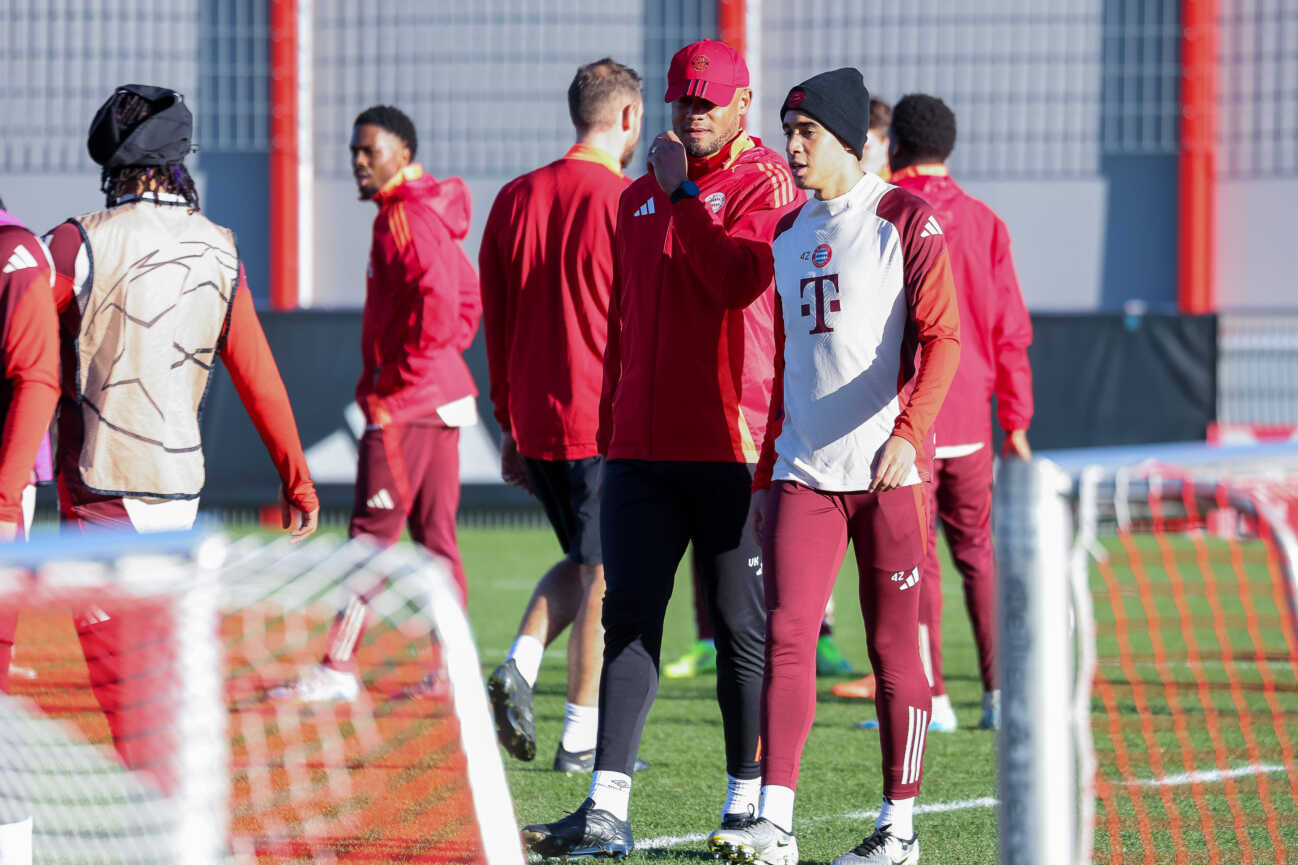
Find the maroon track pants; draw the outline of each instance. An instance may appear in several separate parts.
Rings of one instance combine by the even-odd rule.
[[[801,754],[813,722],[816,705],[815,651],[821,620],[844,556],[848,539],[852,540],[859,573],[859,593],[870,659],[878,681],[876,700],[880,726],[885,796],[904,799],[916,795],[920,786],[923,752],[931,699],[918,647],[919,573],[927,529],[922,488],[916,485],[879,493],[830,493],[783,481],[773,484],[766,507],[763,547],[767,612],[766,663],[762,696],[763,784],[796,788]]]
[[[966,607],[972,624],[984,691],[997,688],[995,676],[995,572],[990,520],[992,496],[993,454],[989,444],[974,453],[959,457],[934,460],[933,481],[927,485],[929,524],[926,554],[922,570],[921,610],[920,623],[927,626],[934,696],[946,694],[941,648],[942,604],[941,570],[936,546],[936,523],[940,520],[954,564],[962,578]]]
[[[415,423],[387,425],[366,429],[361,439],[354,503],[349,529],[350,537],[365,535],[386,546],[398,542],[403,526],[409,529],[411,539],[447,562],[462,604],[467,602],[467,582],[458,547],[456,521],[460,495],[459,456],[459,427],[448,427],[434,416]],[[324,662],[337,669],[355,669],[354,651],[364,632],[365,605],[384,586],[385,581],[365,590],[339,614],[332,629]]]

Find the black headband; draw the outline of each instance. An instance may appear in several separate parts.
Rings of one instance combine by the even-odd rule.
[[[165,88],[135,84],[119,87],[97,112],[91,125],[87,144],[91,158],[106,169],[136,165],[149,166],[179,163],[191,152],[192,116],[179,92]],[[130,126],[123,126],[115,110],[124,94],[133,94],[149,102],[151,110],[144,118]]]

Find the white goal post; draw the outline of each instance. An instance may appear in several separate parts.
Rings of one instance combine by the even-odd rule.
[[[1224,654],[1244,668],[1255,657],[1284,671],[1297,670],[1298,546],[1292,524],[1298,493],[1298,444],[1231,446],[1182,445],[1058,452],[1053,459],[1007,460],[1000,464],[995,485],[994,526],[998,573],[998,650],[1002,712],[999,739],[1000,845],[1002,865],[1084,864],[1094,861],[1096,837],[1097,771],[1095,741],[1106,710],[1092,703],[1097,671],[1096,604],[1101,601],[1091,571],[1107,562],[1117,537],[1128,538],[1127,553],[1141,557],[1139,536],[1150,538],[1145,555],[1173,562],[1157,582],[1141,587],[1146,605],[1164,602],[1187,571],[1191,578],[1217,579],[1206,562],[1208,536],[1230,538],[1231,561],[1240,568],[1239,532],[1267,548],[1275,600],[1268,622],[1286,634],[1287,652],[1248,643]],[[1146,776],[1124,767],[1119,786],[1160,789],[1161,805],[1191,823],[1166,785],[1193,786],[1197,797],[1205,784],[1275,770],[1274,765],[1227,767],[1218,748],[1217,761],[1204,771],[1169,774],[1156,754]],[[1190,654],[1186,666],[1203,668],[1193,624],[1165,614],[1162,619]],[[1138,685],[1155,693],[1161,685],[1156,652]],[[1173,822],[1168,846],[1196,843]],[[1182,718],[1177,734],[1185,746],[1198,731]],[[1147,745],[1165,734],[1149,723],[1141,731]],[[1164,715],[1176,715],[1183,705],[1174,698],[1159,706]],[[1261,685],[1269,697],[1279,688],[1268,671]],[[1264,723],[1249,753],[1266,748]],[[1265,718],[1265,707],[1258,716],[1271,721],[1284,739],[1281,717]],[[1177,543],[1185,547],[1187,564],[1177,565]],[[1104,597],[1105,604],[1126,605],[1124,598]],[[1201,814],[1192,823],[1208,827],[1210,819]],[[1152,642],[1162,651],[1168,651],[1161,636]],[[1128,675],[1135,663],[1110,676]]]
[[[333,862],[353,856],[400,859],[408,853],[496,865],[522,865],[520,838],[469,626],[444,564],[409,544],[380,550],[367,542],[317,538],[300,545],[252,536],[233,541],[208,528],[186,533],[55,536],[0,550],[0,610],[20,615],[16,662],[34,667],[31,680],[11,680],[12,695],[0,694],[0,824],[20,824],[30,816],[31,860],[37,863],[253,863],[265,861]],[[73,622],[125,616],[141,606],[165,621],[166,645],[145,653],[150,675],[171,691],[157,695],[162,719],[147,733],[163,744],[164,764],[129,769],[112,745],[88,681]],[[354,596],[377,583],[384,588],[368,602],[370,626],[358,651],[360,694],[347,704],[312,705],[272,697],[272,686],[319,659],[330,620]]]

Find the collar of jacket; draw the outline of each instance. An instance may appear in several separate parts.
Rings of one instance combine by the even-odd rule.
[[[562,158],[593,162],[603,166],[618,176],[623,176],[620,164],[611,154],[599,147],[579,142],[575,144],[564,154]]]
[[[942,163],[925,163],[923,164],[913,164],[891,174],[888,180],[893,183],[912,177],[923,176],[950,177],[949,167]]]
[[[115,207],[138,201],[143,201],[149,203],[174,204],[184,205],[188,203],[182,195],[164,191],[149,190],[144,192],[130,193],[115,199],[110,207]]]
[[[745,152],[756,147],[757,144],[742,128],[737,135],[727,144],[720,148],[718,152],[708,157],[688,159],[688,177],[696,182],[714,172],[728,168]]]
[[[407,182],[424,176],[424,169],[420,163],[410,163],[398,172],[374,195],[372,200],[380,207],[390,198],[397,189]]]

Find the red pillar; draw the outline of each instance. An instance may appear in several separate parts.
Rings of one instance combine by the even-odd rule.
[[[718,38],[729,45],[748,62],[747,41],[746,0],[717,0]],[[748,116],[740,119],[744,126],[748,127]],[[753,72],[750,66],[750,76]],[[750,79],[750,85],[754,82]]]
[[[1182,0],[1180,153],[1179,164],[1178,304],[1182,313],[1195,314],[1214,311],[1216,307],[1214,283],[1215,251],[1215,162],[1217,47],[1217,0]]]
[[[742,56],[746,56],[746,0],[717,0],[717,14],[719,39],[729,45]]]
[[[298,306],[298,248],[297,99],[297,26],[295,0],[271,0],[270,7],[270,102],[271,106],[269,186],[270,294],[272,308],[279,310],[293,309]]]

